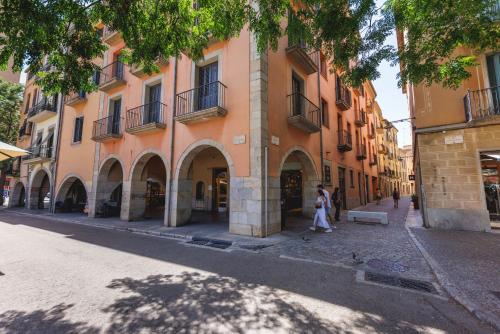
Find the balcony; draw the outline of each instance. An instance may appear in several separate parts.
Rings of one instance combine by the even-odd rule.
[[[351,151],[352,149],[352,134],[344,130],[341,131],[339,131],[338,138],[338,143],[337,147],[338,151],[343,152]]]
[[[375,134],[373,127],[372,130],[371,129],[368,133],[368,138],[371,139],[375,139],[376,137],[376,132]]]
[[[32,147],[27,151],[31,152],[27,155],[22,157],[22,161],[29,163],[39,163],[48,161],[52,159],[53,150],[53,146],[43,145],[37,145]]]
[[[369,114],[373,113],[373,102],[372,100],[368,98],[366,102],[366,112]]]
[[[149,75],[145,72],[144,71],[143,67],[139,65],[131,65],[129,70],[131,74],[139,78],[143,78],[147,76]],[[154,63],[159,67],[164,67],[168,65],[169,61],[163,58],[161,58]]]
[[[105,26],[102,32],[102,38],[103,42],[111,46],[117,44],[121,39],[121,33],[107,26]]]
[[[25,119],[22,126],[19,129],[18,137],[21,138],[22,138],[25,136],[30,136],[32,131],[32,124],[31,122],[27,122],[27,120]]]
[[[363,144],[359,144],[357,145],[356,154],[356,159],[359,160],[365,160],[367,157],[367,153],[366,146]]]
[[[479,90],[473,91],[469,91],[464,98],[464,104],[466,120],[467,122],[476,121],[486,120],[496,116],[500,116],[500,86]]]
[[[298,66],[308,75],[310,75],[318,71],[318,66],[314,59],[317,53],[316,51],[312,52],[308,52],[307,48],[304,44],[299,42],[291,45],[286,48],[286,53],[288,57],[292,62]]]
[[[319,107],[314,104],[304,96],[300,93],[294,93],[287,96],[287,103],[289,115],[288,120],[289,124],[298,128],[307,133],[314,133],[320,131],[320,112]]]
[[[370,159],[369,164],[370,166],[374,166],[378,164],[377,155],[375,154],[374,153]]]
[[[346,87],[342,85],[339,78],[337,78],[336,93],[336,104],[339,109],[344,111],[350,109],[352,104],[351,95],[351,94],[350,90]]]
[[[201,122],[216,118],[223,117],[228,113],[225,104],[225,91],[227,87],[219,81],[216,81],[205,85],[177,94],[176,101],[175,120],[181,123],[186,124]]]
[[[92,137],[91,139],[97,142],[104,142],[119,139],[122,137],[121,120],[123,120],[119,117],[110,116],[94,121],[93,128]]]
[[[70,106],[75,106],[86,101],[87,99],[87,94],[83,91],[79,92],[75,92],[65,97],[65,105]]]
[[[387,155],[388,151],[386,146],[382,144],[379,144],[378,149],[378,153],[383,155]]]
[[[56,115],[57,111],[57,95],[49,97],[43,97],[41,101],[32,107],[28,110],[27,121],[32,123],[41,122],[46,120]]]
[[[125,132],[133,134],[139,134],[158,131],[166,128],[164,117],[167,106],[160,102],[153,102],[128,110],[126,114],[126,127]]]
[[[110,90],[114,88],[125,84],[126,82],[124,79],[124,65],[121,61],[116,61],[102,68],[99,77],[99,89],[105,92]]]
[[[364,127],[367,123],[367,119],[366,112],[362,111],[359,111],[356,113],[355,124],[358,127]]]
[[[15,177],[19,177],[20,175],[21,157],[18,157],[8,162],[7,168],[5,174],[6,176]]]

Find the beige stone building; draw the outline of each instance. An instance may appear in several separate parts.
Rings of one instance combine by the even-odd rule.
[[[500,184],[500,54],[497,50],[477,55],[479,65],[471,70],[471,77],[454,90],[435,85],[429,87],[424,85],[409,85],[406,89],[409,100],[411,116],[415,117],[413,121],[413,138],[417,192],[419,196],[425,224],[435,228],[487,231],[492,227],[499,227],[500,207],[499,200]],[[472,55],[473,51],[466,49],[457,49],[457,54]]]
[[[407,196],[415,194],[415,186],[413,164],[413,149],[412,145],[406,145],[399,149],[399,160],[401,168],[401,186],[400,190],[402,195]]]

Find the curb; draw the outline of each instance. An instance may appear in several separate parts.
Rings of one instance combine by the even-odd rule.
[[[406,229],[414,243],[421,253],[436,277],[439,283],[450,296],[457,302],[464,307],[478,319],[487,323],[494,327],[498,331],[500,331],[500,320],[493,314],[483,311],[477,304],[470,300],[468,296],[459,289],[452,283],[443,269],[418,240],[409,227],[405,226]]]
[[[34,217],[41,219],[71,224],[102,229],[133,233],[136,234],[167,238],[171,239],[192,240],[192,236],[184,235],[180,234],[152,231],[144,230],[136,228],[130,227],[121,227],[111,226],[100,224],[93,224],[83,223],[79,221],[72,220],[59,218],[54,216],[50,216],[40,215],[23,212],[13,212],[11,213],[22,215]]]

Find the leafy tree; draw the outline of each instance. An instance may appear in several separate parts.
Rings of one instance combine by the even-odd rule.
[[[15,145],[18,132],[17,133],[19,122],[19,111],[22,101],[22,94],[23,88],[21,85],[8,82],[0,78],[0,141]],[[5,174],[9,165],[9,161],[0,162],[0,205],[3,204],[3,189],[5,181]]]
[[[34,74],[42,70],[44,57],[48,58],[52,71],[40,74],[38,81],[47,93],[96,89],[89,80],[94,70],[98,69],[93,60],[103,55],[105,48],[96,32],[96,26],[102,23],[121,32],[128,49],[123,58],[127,62],[141,66],[149,73],[156,70],[155,61],[160,57],[167,59],[184,53],[197,60],[212,38],[221,40],[236,36],[245,28],[255,33],[260,51],[275,50],[279,38],[285,35],[304,42],[314,49],[321,48],[330,62],[331,70],[342,72],[346,82],[355,85],[378,78],[377,66],[383,60],[388,60],[395,64],[402,59],[402,70],[399,83],[439,82],[449,86],[455,86],[468,75],[466,69],[476,63],[473,56],[455,55],[451,52],[458,46],[466,46],[478,51],[497,47],[499,31],[490,10],[497,0],[386,0],[383,6],[377,7],[376,0],[199,0],[194,5],[192,0],[0,0],[0,64],[4,66],[12,55],[18,71],[26,64]],[[386,43],[386,38],[396,28],[408,33],[406,46],[399,51]]]

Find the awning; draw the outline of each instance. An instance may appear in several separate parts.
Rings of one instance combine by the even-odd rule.
[[[25,150],[19,148],[0,141],[0,161],[27,155],[29,152]]]

